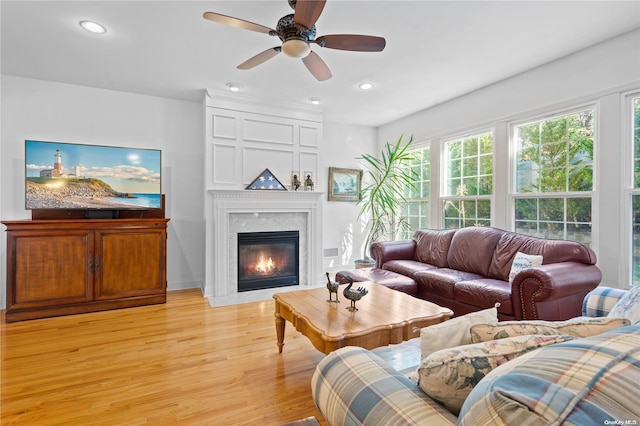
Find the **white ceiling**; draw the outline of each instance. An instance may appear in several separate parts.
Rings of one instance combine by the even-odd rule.
[[[310,97],[321,97],[325,121],[377,126],[464,94],[640,27],[640,1],[358,1],[329,0],[316,24],[318,35],[346,33],[383,36],[388,41],[385,50],[379,53],[347,52],[312,46],[332,70],[333,78],[324,82],[316,82],[300,60],[280,55],[251,70],[237,70],[236,66],[250,57],[279,43],[278,39],[261,33],[225,26],[201,18],[205,11],[221,13],[274,28],[279,18],[293,12],[285,1],[5,1],[1,1],[1,68],[3,74],[186,100],[201,101],[205,89],[224,90],[228,81],[242,84],[242,95],[270,102],[305,105]],[[77,24],[82,19],[95,20],[108,28],[105,35],[89,34]],[[376,86],[368,92],[361,92],[356,86],[365,80]]]

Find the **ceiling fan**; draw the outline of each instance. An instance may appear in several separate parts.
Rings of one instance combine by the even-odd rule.
[[[385,48],[386,42],[383,37],[363,35],[345,34],[326,35],[316,38],[316,29],[315,24],[320,16],[327,0],[288,0],[289,5],[294,9],[295,13],[284,16],[278,22],[275,30],[271,28],[237,18],[212,12],[204,12],[203,17],[208,20],[235,27],[263,33],[273,36],[278,36],[282,44],[259,53],[241,64],[236,68],[244,70],[253,68],[274,57],[282,51],[288,56],[295,58],[301,58],[306,67],[317,80],[322,81],[329,79],[332,75],[327,65],[311,48],[310,43],[314,43],[321,47],[341,50],[367,52],[380,52]]]

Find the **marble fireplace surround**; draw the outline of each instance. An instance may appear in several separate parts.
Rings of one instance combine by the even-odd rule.
[[[270,289],[281,291],[316,286],[321,279],[320,273],[322,258],[322,197],[325,193],[308,191],[242,190],[208,190],[207,208],[205,213],[206,229],[205,270],[204,296],[209,298],[214,306],[217,300],[237,299],[241,296],[250,301],[257,296],[248,294],[264,292],[260,290],[237,293],[237,232],[250,232],[296,230],[300,231],[300,285]]]

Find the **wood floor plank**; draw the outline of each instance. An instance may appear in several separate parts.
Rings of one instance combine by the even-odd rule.
[[[326,425],[311,398],[310,380],[315,366],[324,355],[316,350],[306,338],[290,327],[286,333],[287,352],[279,355],[276,343],[273,300],[213,308],[197,289],[169,292],[167,304],[6,324],[0,317],[0,343],[2,354],[0,370],[1,425],[50,425],[71,424],[94,425],[137,424],[233,425],[277,425],[313,416]]]

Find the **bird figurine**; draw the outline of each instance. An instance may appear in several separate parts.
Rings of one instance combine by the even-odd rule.
[[[360,287],[354,290],[351,289],[353,282],[353,278],[349,276],[345,276],[348,283],[347,287],[343,290],[343,296],[351,301],[351,305],[347,309],[352,312],[359,311],[354,304],[369,292],[365,287]]]
[[[327,282],[326,286],[329,291],[330,295],[330,297],[327,301],[327,302],[340,303],[338,299],[338,295],[339,283],[331,280],[328,271],[326,274],[327,278]],[[334,293],[336,294],[336,298],[334,301],[332,298],[332,294]]]

